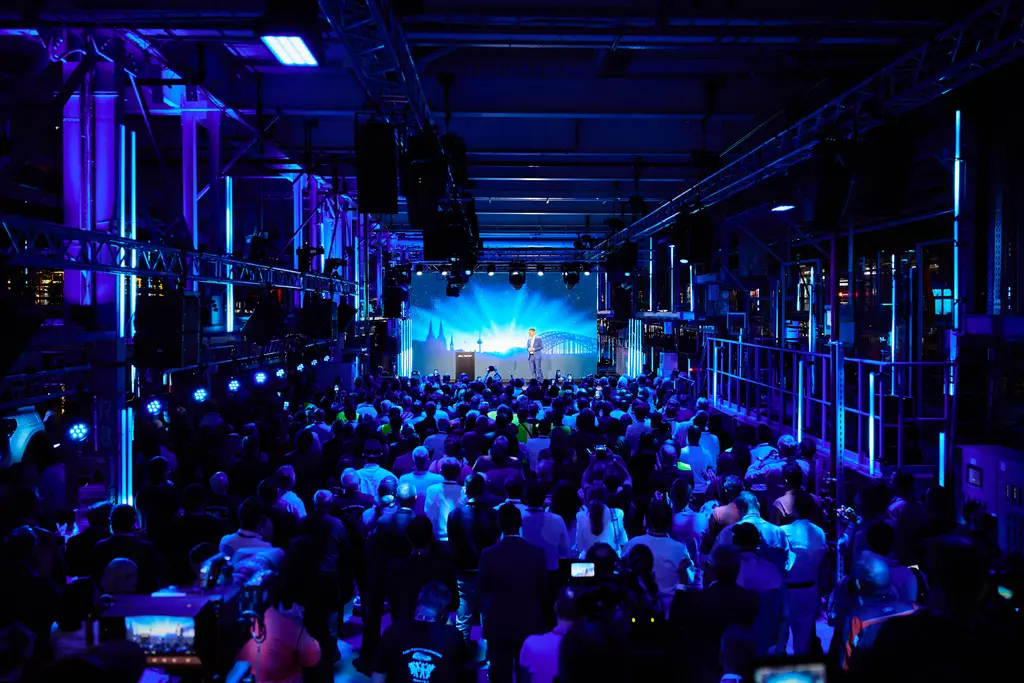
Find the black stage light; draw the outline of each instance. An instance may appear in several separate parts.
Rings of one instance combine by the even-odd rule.
[[[423,274],[424,270],[424,266],[421,264],[417,264],[415,267],[415,273],[417,276],[421,276]]]
[[[486,271],[488,276],[494,276],[496,272],[496,266],[493,264],[491,264],[487,266],[487,271]]]
[[[578,264],[567,264],[563,266],[563,282],[568,290],[572,290],[579,282],[580,278],[580,268]]]
[[[446,286],[446,296],[455,298],[459,297],[461,292],[461,288],[459,284],[455,281],[449,280]]]
[[[524,263],[512,263],[509,272],[509,282],[515,290],[520,290],[526,282],[526,268]]]
[[[545,273],[545,268],[543,264],[538,264],[536,268],[537,275],[542,277]]]

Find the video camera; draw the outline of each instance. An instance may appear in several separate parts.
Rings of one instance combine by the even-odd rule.
[[[199,586],[182,590],[160,591],[151,595],[122,595],[99,615],[99,642],[125,640],[137,644],[145,653],[148,665],[180,676],[205,680],[224,676],[231,671],[239,652],[252,636],[253,627],[258,627],[267,608],[277,601],[277,573],[270,570],[258,571],[242,583],[233,581],[232,567],[225,556],[219,555],[207,560],[200,572]]]

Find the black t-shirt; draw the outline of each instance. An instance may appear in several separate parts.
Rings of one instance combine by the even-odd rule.
[[[388,683],[458,683],[466,679],[466,646],[459,631],[453,626],[441,623],[411,620],[394,623],[383,633],[373,669],[375,673],[384,673]]]

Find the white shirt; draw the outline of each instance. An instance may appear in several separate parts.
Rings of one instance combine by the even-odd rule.
[[[432,459],[438,459],[444,456],[445,452],[445,446],[448,434],[439,432],[429,436],[424,439],[423,446],[431,452]]]
[[[800,519],[780,527],[788,538],[792,559],[792,564],[786,573],[785,579],[787,584],[801,584],[818,581],[820,565],[825,556],[827,546],[825,534],[822,529],[807,520]]]
[[[272,544],[264,540],[261,535],[256,532],[241,530],[237,532],[223,536],[219,545],[219,552],[231,557],[240,549],[245,548],[271,548]]]
[[[443,482],[428,486],[426,491],[424,505],[424,515],[432,521],[435,537],[440,541],[448,541],[448,515],[464,501],[464,491],[462,486],[454,482]]]
[[[563,636],[567,630],[557,626],[553,631],[546,633],[527,637],[521,650],[519,662],[521,669],[528,673],[530,683],[552,683],[557,675],[559,649]]]
[[[360,478],[360,493],[372,496],[377,500],[378,489],[380,482],[387,477],[395,477],[391,472],[383,468],[379,464],[371,463],[356,471]]]
[[[534,341],[535,337],[528,337],[528,341],[527,348],[532,354],[534,343]]]
[[[709,465],[709,459],[707,454],[700,445],[695,446],[687,446],[681,450],[677,460],[690,466],[694,476],[694,494],[705,494],[708,484],[706,471]]]
[[[278,501],[281,507],[300,519],[307,515],[304,503],[293,491],[288,491],[281,495]]]
[[[592,528],[588,510],[584,508],[577,513],[574,551],[581,559],[593,545],[600,542],[607,543],[620,555],[628,540],[624,531],[622,510],[606,506],[603,517],[604,526],[601,534],[594,534]]]
[[[710,432],[706,430],[702,432],[699,443],[707,454],[710,466],[717,472],[717,467],[718,457],[720,453],[720,443],[718,437]]]
[[[654,576],[665,611],[665,615],[669,613],[677,585],[683,581],[680,576],[679,567],[683,562],[691,559],[685,545],[665,535],[653,535],[649,534],[635,537],[628,542],[623,553],[625,557],[635,545],[645,545],[650,548],[654,557]]]
[[[537,508],[527,508],[526,512],[522,514],[522,536],[524,540],[544,550],[548,571],[557,571],[560,559],[566,559],[570,557],[570,543],[565,523],[559,515]]]
[[[740,554],[740,571],[737,580],[737,585],[759,593],[771,590],[782,589],[784,585],[782,574],[775,564],[754,552],[746,551]]]
[[[525,447],[528,458],[530,469],[536,472],[536,468],[540,452],[550,447],[550,437],[546,436],[538,436],[529,439],[526,443]]]
[[[674,514],[670,536],[684,544],[693,559],[697,558],[704,537],[708,531],[709,521],[709,516],[686,508]]]
[[[413,472],[402,475],[399,479],[399,485],[408,484],[413,488],[416,493],[416,502],[414,506],[415,513],[420,516],[424,515],[426,495],[428,488],[433,485],[441,483],[444,480],[442,475],[428,472]]]
[[[759,530],[761,537],[760,553],[771,560],[783,571],[792,565],[793,559],[790,550],[788,537],[781,528],[761,518],[757,511],[749,511],[738,523],[751,523]],[[722,530],[715,542],[715,546],[732,544],[734,525],[730,525]]]

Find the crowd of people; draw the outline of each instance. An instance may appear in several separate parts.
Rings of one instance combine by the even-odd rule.
[[[720,416],[675,373],[667,377],[596,377],[564,381],[365,377],[348,390],[319,391],[305,376],[140,418],[136,433],[140,477],[132,505],[97,502],[75,530],[47,487],[54,469],[64,467],[59,448],[32,453],[1,474],[0,665],[6,680],[52,677],[87,647],[76,637],[101,599],[193,584],[204,561],[223,554],[243,577],[267,567],[281,575],[280,599],[265,617],[266,642],[242,649],[259,681],[333,680],[341,635],[357,624],[362,633],[354,668],[379,681],[427,683],[487,679],[498,683],[654,680],[753,682],[755,666],[787,657],[827,663],[831,676],[858,679],[961,681],[1013,674],[1009,646],[1019,631],[1011,581],[1016,561],[999,553],[990,514],[956,509],[950,492],[897,470],[889,480],[864,479],[852,510],[840,510],[811,492],[818,477],[814,442],[742,422],[727,431]]]

